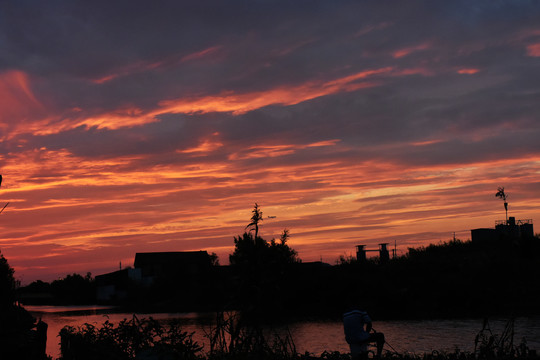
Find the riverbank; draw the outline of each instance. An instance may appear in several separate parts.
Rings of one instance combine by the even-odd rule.
[[[401,354],[430,354],[435,350],[440,353],[451,354],[457,348],[464,352],[474,352],[474,339],[483,325],[483,319],[479,318],[470,319],[453,319],[411,320],[375,321],[374,326],[376,330],[385,333],[388,344]],[[308,352],[319,359],[326,350],[327,354],[346,354],[350,351],[344,339],[342,323],[340,319],[331,320],[312,317],[308,319],[299,320],[277,326],[264,328],[270,338],[276,333],[283,337],[289,333],[299,355]],[[116,326],[123,320],[133,318],[133,313],[117,313],[115,309],[107,309],[91,307],[86,310],[80,307],[32,307],[31,312],[34,317],[41,318],[49,324],[47,353],[55,359],[60,357],[59,332],[66,325],[76,328],[88,323],[98,328],[107,320]],[[185,332],[194,334],[192,339],[203,346],[202,356],[211,349],[209,340],[206,336],[216,324],[216,313],[147,313],[135,315],[140,319],[152,317],[165,326],[176,320]],[[540,317],[517,317],[514,322],[514,337],[516,345],[524,338],[526,338],[529,349],[540,350]],[[501,334],[509,321],[507,317],[490,318],[489,323],[494,334]],[[388,345],[385,349],[392,350]]]

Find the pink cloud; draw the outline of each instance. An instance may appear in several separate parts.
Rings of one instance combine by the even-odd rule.
[[[43,110],[43,106],[34,95],[30,85],[29,77],[25,72],[14,70],[0,73],[0,107],[2,110],[0,113],[0,120],[5,123],[13,117],[23,119],[28,117],[33,113],[40,112]]]
[[[401,58],[410,55],[411,53],[419,51],[428,49],[431,45],[428,43],[423,43],[418,45],[401,49],[398,50],[393,52],[392,56],[395,58]]]
[[[537,44],[528,45],[527,48],[527,55],[533,57],[540,57],[540,43],[535,43]]]
[[[182,56],[174,55],[155,61],[140,61],[120,67],[113,73],[89,80],[96,84],[103,84],[118,78],[155,69],[164,68],[169,68],[174,67],[186,62],[195,61],[215,56],[222,48],[222,46],[213,46],[208,48],[185,55]]]
[[[464,68],[457,70],[458,75],[459,74],[472,75],[477,73],[481,70],[474,68]]]

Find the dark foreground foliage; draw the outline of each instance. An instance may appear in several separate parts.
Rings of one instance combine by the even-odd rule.
[[[175,359],[196,360],[351,360],[350,354],[326,351],[319,355],[307,353],[298,354],[290,333],[281,331],[280,334],[244,322],[238,314],[217,313],[215,325],[204,334],[209,341],[209,348],[205,349],[192,339],[193,333],[184,332],[176,321],[164,325],[152,318],[139,320],[135,315],[131,320],[124,320],[115,326],[107,320],[100,328],[87,324],[79,328],[65,327],[60,331],[62,356],[59,360],[119,359],[171,360]],[[509,321],[502,334],[493,334],[486,319],[482,328],[474,340],[475,347],[473,352],[467,352],[456,349],[451,352],[435,351],[423,354],[398,353],[388,344],[384,345],[387,351],[382,356],[382,360],[514,360],[519,359],[540,360],[540,356],[534,350],[530,350],[524,340],[518,343],[514,342],[513,320]],[[369,352],[367,358],[373,358],[373,353]]]
[[[193,334],[182,331],[178,322],[172,322],[166,327],[152,318],[139,320],[135,315],[129,320],[125,319],[116,326],[108,321],[98,328],[88,323],[77,329],[67,326],[60,331],[62,360],[86,360],[99,359],[103,360],[146,359],[179,359],[192,360],[201,358],[199,354],[203,348],[191,339]]]
[[[37,322],[24,308],[15,302],[15,289],[18,284],[14,277],[14,271],[0,251],[0,359],[35,360],[42,360],[47,359],[46,352],[46,337],[47,325],[41,321]]]

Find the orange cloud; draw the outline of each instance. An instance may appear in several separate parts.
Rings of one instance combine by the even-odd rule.
[[[303,145],[299,144],[273,145],[269,145],[253,146],[243,151],[231,154],[229,157],[230,160],[238,160],[258,158],[278,157],[293,154],[298,150],[315,147],[334,146],[341,140],[337,139],[332,140],[324,141]]]
[[[358,80],[362,80],[372,76],[391,72],[392,68],[388,67],[379,69],[365,71],[345,77],[325,82],[312,81],[305,84],[294,86],[280,87],[268,90],[249,93],[239,94],[232,92],[224,92],[216,96],[212,96],[196,97],[188,99],[167,100],[159,103],[161,108],[153,112],[154,116],[165,113],[197,113],[220,112],[230,112],[237,115],[263,107],[275,104],[288,105],[293,105],[319,97],[340,92],[349,92],[364,88],[376,86],[377,82],[358,82]]]
[[[83,109],[75,108],[61,117],[50,112],[43,114],[39,119],[10,130],[10,137],[23,133],[30,133],[36,135],[49,135],[83,126],[90,128],[94,127],[98,129],[115,129],[138,126],[159,121],[158,116],[167,113],[187,113],[230,112],[235,115],[243,114],[250,111],[274,104],[285,105],[293,105],[319,97],[342,92],[350,92],[379,85],[377,81],[364,81],[369,78],[378,75],[393,75],[397,76],[412,74],[405,69],[394,73],[392,67],[364,71],[337,79],[324,82],[320,81],[313,81],[298,85],[283,86],[272,89],[247,93],[235,93],[230,91],[215,95],[196,97],[191,97],[159,102],[157,109],[146,111],[135,107],[118,109],[114,111],[86,117]],[[16,112],[17,118],[21,117],[20,113],[35,108],[45,111],[30,90],[29,82],[27,76],[19,72],[15,72],[4,75],[2,84],[0,81],[0,93],[7,94],[0,103],[5,105],[5,110],[1,116],[10,114],[10,109]],[[202,56],[214,53],[216,49],[212,48],[197,55]]]
[[[64,114],[63,118],[53,115],[42,116],[40,120],[34,121],[11,131],[11,136],[22,133],[31,133],[37,135],[49,135],[83,126],[90,128],[94,127],[98,129],[115,129],[138,126],[159,121],[159,115],[170,113],[183,113],[187,114],[217,112],[228,112],[238,115],[270,105],[293,105],[320,97],[343,92],[350,92],[379,85],[381,80],[368,80],[378,75],[397,76],[404,76],[416,74],[431,75],[428,69],[420,68],[404,69],[396,70],[391,67],[369,70],[364,71],[329,81],[312,81],[298,85],[283,86],[263,91],[257,91],[249,93],[236,93],[228,90],[217,95],[184,98],[159,102],[157,108],[147,111],[135,107],[131,108],[124,108],[102,114],[85,117],[83,109],[75,108],[69,113]],[[29,101],[39,104],[29,91],[28,79],[20,74],[13,77]],[[211,47],[197,56],[202,56],[214,53],[216,49]],[[18,104],[17,109],[26,108]],[[16,100],[10,104],[17,104]]]
[[[177,151],[177,152],[182,153],[199,153],[197,154],[205,153],[209,153],[215,151],[224,146],[220,141],[212,139],[213,138],[207,138],[209,139],[204,139],[200,140],[198,146],[191,148]],[[216,133],[212,135],[215,137],[220,133]]]
[[[67,151],[36,150],[5,159],[2,200],[11,202],[10,207],[1,215],[4,220],[0,224],[2,250],[19,272],[30,264],[36,267],[34,279],[46,270],[38,269],[42,251],[37,245],[53,247],[48,253],[58,255],[49,266],[50,271],[92,271],[97,274],[96,266],[81,261],[99,256],[113,268],[119,259],[131,259],[135,251],[207,250],[218,251],[224,264],[233,246],[232,237],[243,230],[250,216],[250,206],[255,200],[261,204],[266,214],[278,216],[275,220],[264,222],[261,232],[265,238],[277,237],[283,228],[290,228],[293,234],[291,244],[306,262],[322,258],[330,263],[357,243],[376,244],[390,237],[398,238],[398,249],[438,241],[440,234],[456,231],[482,226],[490,226],[499,213],[492,191],[498,186],[521,182],[535,184],[540,166],[540,158],[499,160],[473,163],[461,167],[454,165],[423,166],[365,158],[312,159],[303,163],[271,162],[262,168],[245,161],[257,156],[274,157],[305,149],[323,149],[327,146],[345,147],[336,139],[305,144],[267,144],[255,146],[224,161],[199,162],[192,164],[156,164],[148,155],[110,159],[86,159],[77,157]],[[201,138],[199,146],[187,150],[188,154],[203,154],[218,147],[217,133]],[[511,205],[513,210],[528,207],[525,216],[534,218],[539,211],[535,201],[523,195],[524,200],[516,198]],[[89,252],[74,261],[72,255],[78,251]],[[108,255],[118,247],[116,256]],[[430,142],[413,144],[420,146]]]

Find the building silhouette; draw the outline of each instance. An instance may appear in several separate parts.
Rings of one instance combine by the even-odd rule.
[[[148,287],[156,285],[167,286],[173,284],[185,292],[189,292],[201,282],[207,280],[209,274],[212,267],[211,259],[207,251],[186,251],[184,252],[154,252],[136,253],[133,268],[127,268],[96,276],[97,298],[98,302],[111,302],[124,300],[129,294],[129,290],[135,287]]]
[[[518,244],[529,241],[534,237],[533,223],[531,219],[521,220],[516,220],[515,217],[509,217],[508,220],[497,220],[495,223],[495,228],[480,228],[471,230],[471,239],[473,243],[487,243],[504,242]]]

